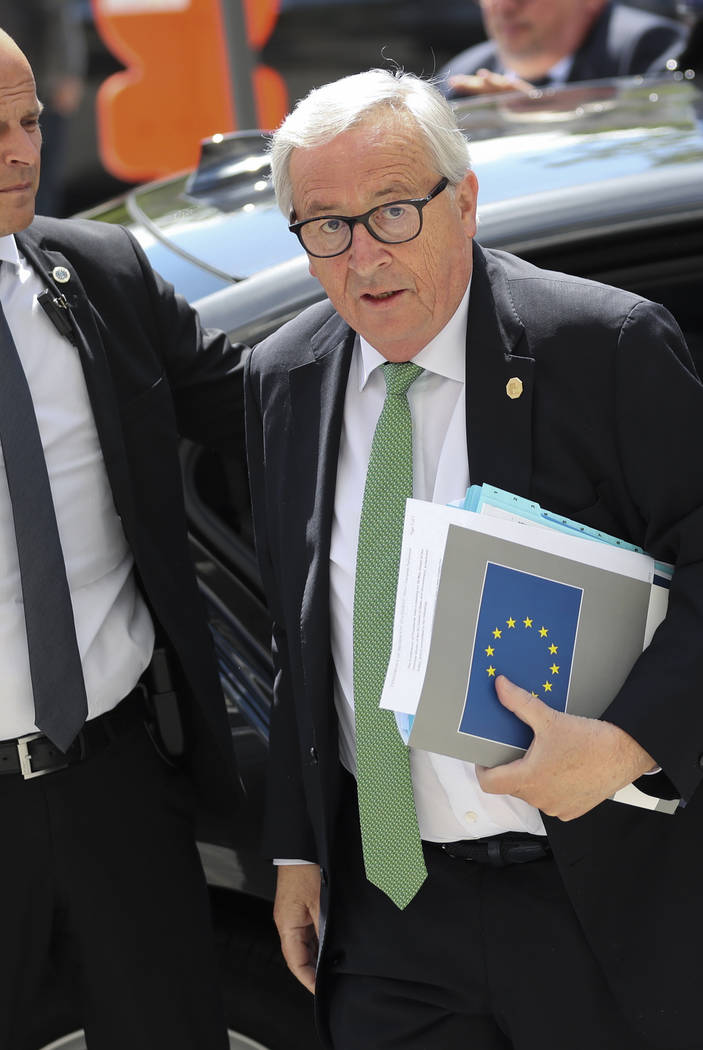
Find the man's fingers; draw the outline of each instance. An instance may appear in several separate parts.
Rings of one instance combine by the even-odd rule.
[[[554,712],[537,697],[515,684],[503,674],[496,678],[495,687],[498,698],[503,706],[531,728],[536,733],[547,725],[548,720],[554,718]],[[481,789],[487,793],[512,795],[519,798],[522,794],[527,755],[514,761],[490,768],[480,766],[476,767],[477,776]]]
[[[313,924],[308,927],[287,931],[281,935],[281,946],[283,955],[288,967],[295,977],[314,995],[315,989],[315,964],[317,953],[317,937]]]
[[[521,92],[529,95],[534,89],[532,84],[518,78],[512,78],[484,69],[479,69],[473,74],[457,74],[448,78],[449,87],[458,95],[476,95],[496,93],[508,93]]]
[[[493,767],[475,766],[476,774],[481,789],[488,794],[508,794],[514,797],[521,797],[519,793],[522,776],[522,765],[525,759],[521,758],[513,762]]]
[[[315,989],[315,970],[318,948],[320,869],[316,864],[282,864],[277,867],[277,885],[274,906],[274,919],[280,936],[282,952],[289,968],[296,978],[313,994]]]
[[[504,675],[499,675],[496,679],[496,693],[502,705],[516,715],[522,721],[536,731],[545,724],[545,719],[553,717],[553,711],[540,699],[514,683]]]

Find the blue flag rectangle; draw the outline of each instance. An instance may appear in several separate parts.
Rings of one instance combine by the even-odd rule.
[[[574,649],[583,594],[581,588],[487,561],[471,660],[466,698],[459,727],[459,732],[527,749],[531,741],[533,731],[499,703],[495,690],[495,678],[502,673],[558,711],[564,711],[566,707]]]

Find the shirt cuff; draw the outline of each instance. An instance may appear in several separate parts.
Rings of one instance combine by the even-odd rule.
[[[273,861],[274,866],[300,865],[316,863],[305,860],[297,859],[288,859],[274,858]]]

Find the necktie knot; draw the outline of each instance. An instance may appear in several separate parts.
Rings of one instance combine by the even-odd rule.
[[[405,396],[410,386],[423,372],[423,368],[410,362],[388,362],[382,366],[386,385],[387,396]]]

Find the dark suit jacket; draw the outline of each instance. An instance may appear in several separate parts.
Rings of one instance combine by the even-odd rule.
[[[134,556],[139,582],[160,632],[173,654],[192,748],[191,761],[196,780],[211,804],[232,797],[237,784],[230,733],[210,639],[188,549],[178,449],[179,435],[223,446],[239,442],[243,448],[240,348],[232,348],[223,334],[202,334],[196,314],[152,270],[134,239],[122,228],[101,223],[37,218],[17,239],[20,249],[55,295],[65,294],[74,341],[81,359],[115,504]],[[71,277],[61,284],[54,277],[55,267],[65,267]]]
[[[545,820],[558,865],[586,935],[628,1017],[654,1042],[672,1049],[700,1038],[698,999],[703,910],[699,905],[703,793],[696,790],[703,775],[703,645],[703,471],[697,451],[703,446],[703,390],[675,322],[665,310],[631,294],[533,267],[515,257],[475,246],[467,341],[467,434],[471,483],[487,482],[534,499],[549,508],[640,544],[659,558],[678,562],[667,619],[604,716],[625,729],[656,757],[666,773],[637,782],[651,792],[672,787],[689,801],[674,817],[607,801],[585,816],[569,823]],[[309,309],[254,350],[247,366],[245,384],[247,431],[258,553],[274,623],[273,647],[277,673],[271,743],[270,801],[264,844],[269,855],[319,860],[330,893],[341,873],[328,870],[340,779],[329,638],[329,554],[340,427],[354,334],[326,301]],[[525,390],[519,400],[506,397],[506,382],[520,377]]]
[[[573,82],[660,71],[664,69],[667,58],[680,53],[686,38],[685,25],[618,3],[607,4],[575,54],[568,81]],[[438,87],[450,98],[461,97],[453,94],[445,81],[448,76],[458,74],[472,74],[482,67],[495,72],[504,72],[495,44],[490,40],[471,47],[455,56],[440,70]]]

